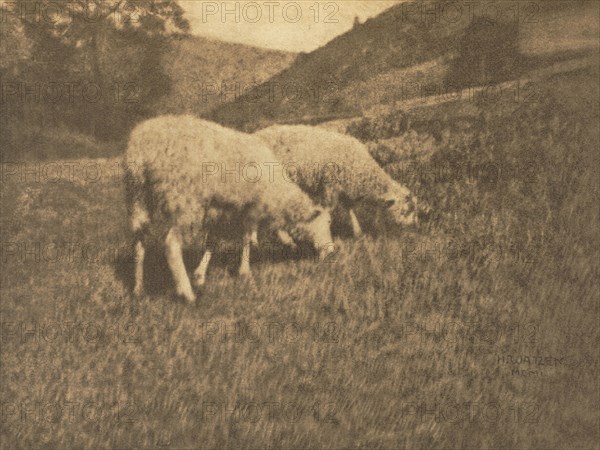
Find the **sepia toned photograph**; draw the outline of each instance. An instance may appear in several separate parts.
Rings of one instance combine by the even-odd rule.
[[[275,449],[279,450],[382,449],[600,449],[600,0],[328,0],[272,1],[136,0],[0,0],[0,449]]]

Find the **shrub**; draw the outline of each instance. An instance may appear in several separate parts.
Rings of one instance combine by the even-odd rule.
[[[347,128],[347,133],[355,137],[363,142],[374,141],[380,139],[388,139],[399,135],[407,131],[409,127],[408,119],[404,112],[396,110],[384,116],[372,118],[364,118],[350,124]]]

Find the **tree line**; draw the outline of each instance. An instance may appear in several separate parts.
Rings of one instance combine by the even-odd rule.
[[[152,114],[153,106],[160,97],[168,93],[171,84],[162,67],[161,58],[168,49],[170,36],[188,34],[189,24],[180,5],[174,0],[134,2],[122,0],[88,0],[82,1],[60,0],[14,0],[9,2],[0,2],[0,95],[0,112],[5,131],[0,133],[0,143],[6,145],[11,141],[10,129],[33,127],[64,127],[78,131],[102,140],[115,140],[123,138],[134,123]]]

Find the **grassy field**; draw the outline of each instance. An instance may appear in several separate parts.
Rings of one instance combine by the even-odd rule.
[[[597,92],[592,90],[598,75],[596,69],[547,79],[540,105],[477,106],[482,125],[470,132],[442,124],[442,141],[421,133],[408,140],[408,134],[368,143],[391,173],[399,177],[401,164],[417,157],[406,151],[411,142],[430,142],[431,151],[417,160],[426,164],[477,162],[515,168],[508,177],[462,177],[440,180],[410,176],[405,181],[435,209],[431,221],[415,231],[384,232],[355,241],[338,238],[339,253],[321,264],[305,259],[257,257],[252,280],[230,276],[226,258],[211,269],[207,286],[195,307],[175,302],[163,261],[154,253],[149,264],[148,296],[136,301],[129,294],[131,258],[119,158],[43,162],[38,177],[6,162],[2,172],[1,339],[2,448],[432,448],[598,448],[600,430],[598,295],[598,179]],[[523,172],[523,161],[536,161]]]

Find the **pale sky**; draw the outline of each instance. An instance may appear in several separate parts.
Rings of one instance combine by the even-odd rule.
[[[325,44],[335,37],[347,31],[352,27],[355,16],[359,17],[362,23],[367,18],[375,16],[402,0],[330,1],[292,1],[282,0],[278,1],[260,0],[254,2],[248,1],[222,1],[180,0],[180,5],[186,10],[193,34],[261,47],[299,52],[309,52]]]

